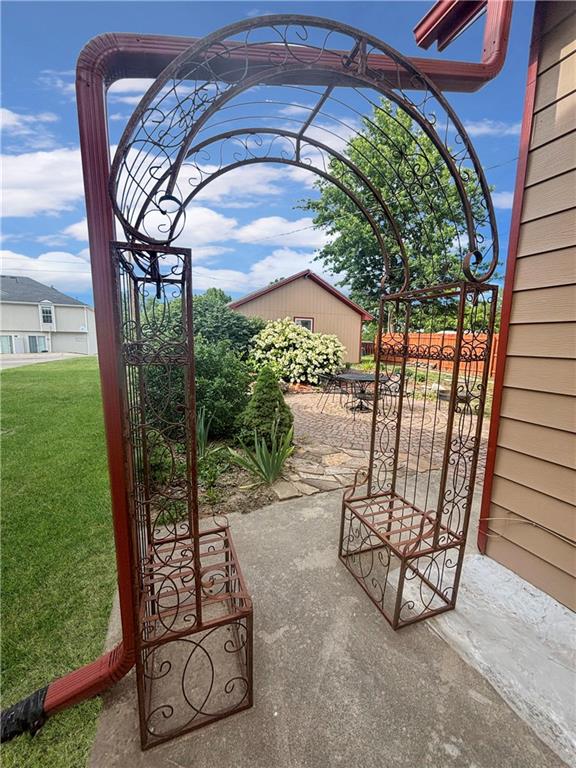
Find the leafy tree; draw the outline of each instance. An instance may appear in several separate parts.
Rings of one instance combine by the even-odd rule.
[[[269,366],[265,366],[259,373],[255,383],[253,393],[244,412],[240,415],[239,424],[240,430],[239,435],[240,439],[247,444],[254,442],[254,431],[257,431],[258,437],[265,440],[267,445],[271,447],[273,431],[277,432],[278,438],[284,435],[291,429],[293,422],[292,412],[285,401],[274,372]]]
[[[193,308],[194,332],[212,343],[224,340],[229,341],[231,345],[241,356],[245,357],[248,353],[252,339],[265,326],[265,321],[259,318],[249,318],[231,309],[228,305],[232,298],[223,291],[216,288],[210,288],[204,293],[193,298]]]
[[[209,288],[205,293],[193,296],[193,320],[194,336],[201,336],[209,342],[227,341],[235,351],[245,358],[249,351],[253,337],[263,329],[266,323],[263,319],[246,317],[230,308],[228,304],[232,298],[220,289]],[[150,335],[161,336],[168,341],[182,335],[182,303],[180,297],[164,302],[149,298],[146,305],[145,321],[152,329]]]
[[[345,153],[351,162],[363,172],[380,192],[398,226],[405,247],[410,269],[410,288],[419,288],[461,279],[461,256],[468,243],[465,237],[458,238],[465,230],[464,214],[458,193],[448,167],[433,143],[407,114],[383,100],[379,108],[374,108],[371,118],[364,120],[363,129],[349,141]],[[373,313],[377,310],[383,263],[378,243],[367,220],[343,191],[322,178],[315,183],[320,192],[319,198],[306,201],[303,207],[314,213],[314,224],[327,230],[331,237],[317,257],[332,271],[343,275],[342,285],[349,285],[352,299]],[[391,267],[387,289],[393,293],[401,288],[402,274],[399,249],[390,226],[364,183],[338,159],[331,159],[329,170],[360,198],[375,218],[390,256]],[[474,212],[480,213],[483,200],[476,178],[462,174]],[[452,308],[435,303],[435,313],[451,318]]]

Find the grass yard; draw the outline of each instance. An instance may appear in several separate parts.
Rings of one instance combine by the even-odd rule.
[[[8,706],[59,676],[97,657],[102,651],[115,583],[115,565],[97,362],[94,357],[9,369],[0,375],[2,394],[2,490],[2,707]],[[2,751],[3,768],[84,768],[93,739],[100,702],[94,699],[50,719],[32,741],[26,734],[5,746]]]

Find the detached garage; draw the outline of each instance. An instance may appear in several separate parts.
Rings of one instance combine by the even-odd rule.
[[[375,318],[327,282],[310,270],[305,270],[268,286],[230,303],[230,307],[248,317],[260,317],[266,320],[275,320],[290,317],[297,323],[316,333],[335,334],[346,349],[345,362],[356,363],[361,357],[362,323]]]

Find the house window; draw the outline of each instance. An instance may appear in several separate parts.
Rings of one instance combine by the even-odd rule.
[[[314,318],[308,317],[294,317],[294,321],[296,324],[304,327],[311,331],[314,331]]]
[[[52,324],[53,320],[52,307],[48,306],[42,306],[41,310],[42,314],[42,323],[48,324]]]
[[[39,336],[28,336],[29,348],[29,353],[47,352],[46,336],[41,335]]]
[[[0,335],[0,354],[10,354],[14,352],[13,345],[13,340],[11,335]]]

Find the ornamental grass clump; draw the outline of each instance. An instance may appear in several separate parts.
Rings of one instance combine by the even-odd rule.
[[[271,367],[265,366],[260,372],[256,380],[251,398],[239,419],[239,437],[245,444],[253,441],[255,431],[260,438],[265,440],[268,447],[272,446],[272,434],[275,423],[278,437],[284,436],[290,429],[293,423],[293,415],[285,400],[278,384],[277,376]]]
[[[242,452],[229,448],[230,458],[235,464],[251,473],[257,479],[250,487],[263,484],[271,485],[281,476],[285,463],[294,451],[293,440],[293,426],[283,436],[279,432],[278,420],[274,420],[271,432],[271,443],[269,447],[265,438],[259,436],[255,429],[252,440],[253,445],[246,445],[241,440]]]
[[[295,323],[289,317],[268,323],[254,338],[249,361],[256,370],[268,365],[279,378],[292,383],[301,383],[318,384],[320,375],[334,373],[341,367],[345,349],[336,336],[315,333]]]

